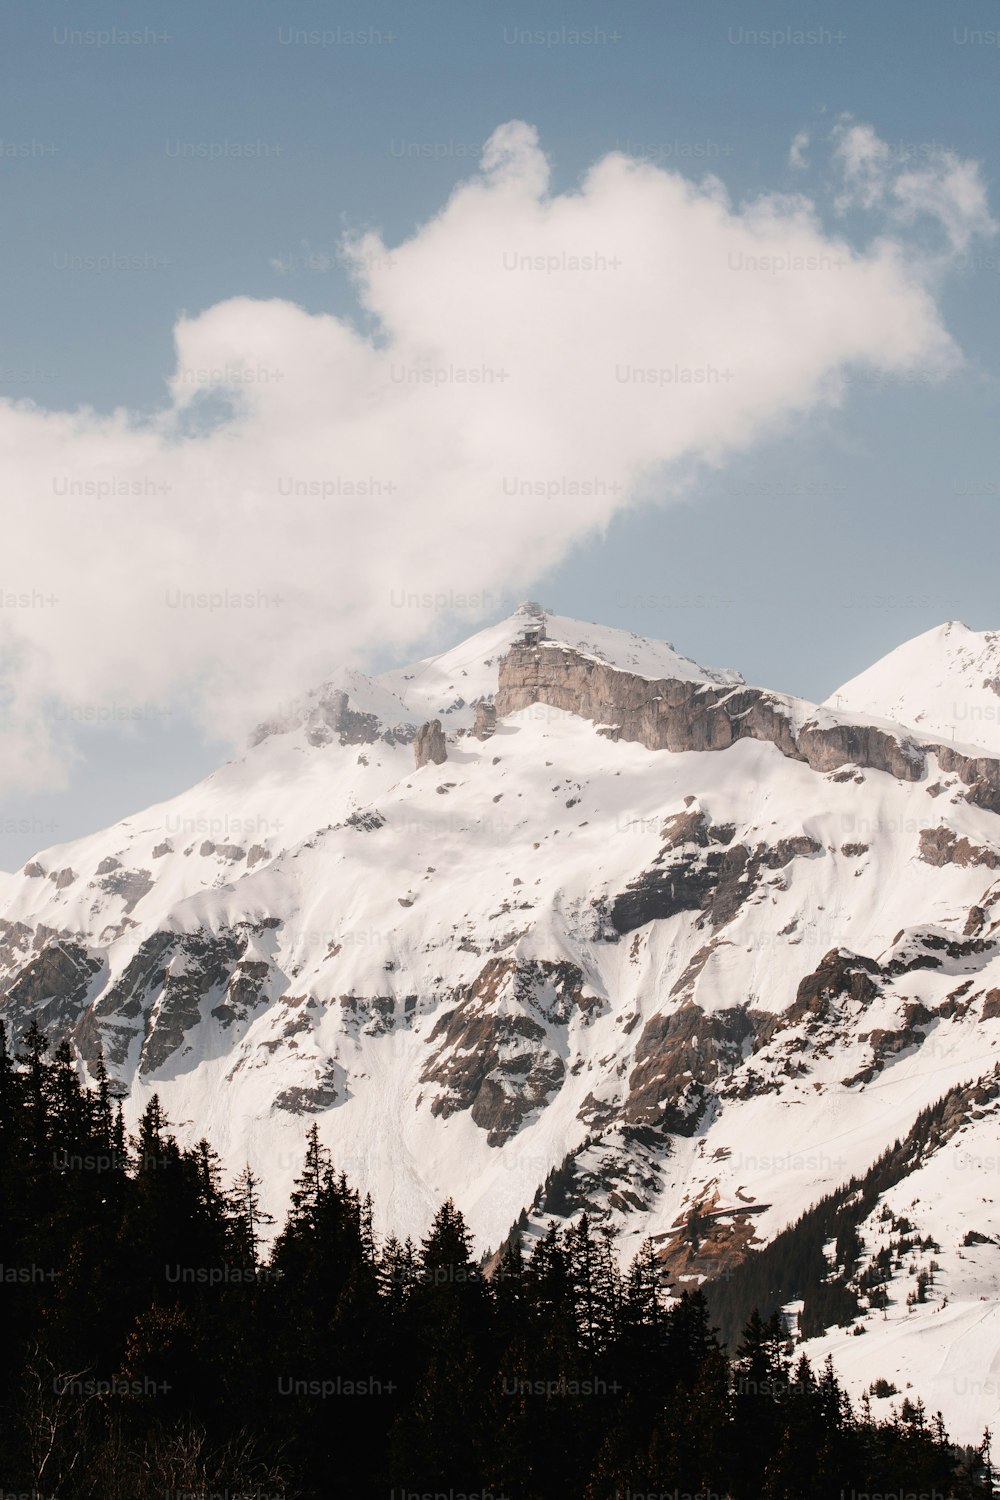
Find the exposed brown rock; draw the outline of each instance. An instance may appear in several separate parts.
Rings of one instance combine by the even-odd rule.
[[[794,858],[822,854],[822,846],[806,834],[780,840],[773,846],[762,844],[752,848],[742,844],[721,847],[714,841],[717,833],[732,835],[728,827],[720,830],[689,823],[681,831],[689,850],[677,862],[661,864],[663,850],[654,868],[639,875],[611,902],[611,920],[616,931],[623,935],[653,920],[668,918],[682,911],[703,910],[714,928],[729,922],[757,887],[761,873],[785,868]],[[701,847],[702,831],[708,848]],[[676,847],[668,841],[665,852]]]
[[[878,994],[877,978],[880,974],[879,965],[872,960],[843,949],[831,949],[821,960],[815,971],[803,977],[798,986],[795,1000],[781,1017],[782,1028],[792,1025],[809,1016],[825,1020],[835,999],[846,998],[865,1008]]]
[[[995,944],[987,938],[975,937],[950,937],[939,932],[914,930],[905,936],[899,933],[892,944],[897,950],[884,966],[884,972],[890,977],[920,969],[940,969],[945,958],[955,961],[994,952]]]
[[[420,769],[429,762],[435,764],[442,764],[447,758],[446,742],[440,719],[434,719],[422,725],[418,730],[413,742],[416,768]]]
[[[992,988],[986,992],[980,1019],[1000,1019],[1000,989]]]
[[[696,1127],[706,1101],[706,1087],[717,1080],[723,1068],[732,1068],[741,1057],[743,1040],[753,1034],[753,1020],[746,1009],[739,1007],[707,1014],[696,1004],[685,1004],[671,1014],[649,1018],[638,1041],[624,1114],[627,1125],[651,1126],[689,1135]]]
[[[1000,868],[1000,853],[985,847],[974,845],[965,837],[958,838],[953,830],[940,825],[933,829],[921,829],[920,834],[920,859],[938,868],[951,863],[962,867],[983,866],[993,869]]]
[[[77,1018],[86,1001],[92,980],[103,968],[102,960],[92,955],[79,943],[63,938],[48,942],[21,970],[3,998],[5,1020],[18,1030],[34,1018],[43,1030],[62,1035]]]
[[[687,810],[668,817],[664,823],[661,832],[664,841],[664,848],[670,850],[690,844],[706,847],[709,841],[709,821],[704,812],[697,810]]]
[[[789,700],[757,688],[663,679],[651,680],[587,657],[569,647],[550,643],[530,648],[515,644],[500,662],[497,712],[499,717],[541,702],[601,724],[610,737],[641,743],[650,750],[705,751],[722,750],[743,737],[773,743],[783,754],[825,772],[849,764],[884,770],[903,780],[918,780],[927,769],[924,750],[900,731],[899,736],[876,726],[812,720],[795,729]],[[996,762],[998,799],[1000,795],[1000,762]]]
[[[445,1117],[468,1108],[474,1122],[487,1132],[490,1146],[499,1146],[515,1134],[529,1114],[546,1103],[565,1078],[565,1063],[549,1043],[545,1022],[565,1025],[576,1011],[588,1016],[603,1006],[599,997],[585,993],[582,971],[568,961],[518,961],[509,957],[496,957],[489,959],[474,981],[459,992],[459,1004],[438,1019],[429,1039],[436,1046],[421,1075],[421,1082],[437,1086],[431,1112]],[[516,1000],[519,1009],[497,1011],[497,1000]]]
[[[843,1079],[843,1086],[851,1087],[859,1083],[867,1083],[883,1071],[887,1061],[912,1047],[921,1045],[925,1039],[924,1033],[911,1024],[898,1029],[877,1028],[870,1033],[860,1035],[859,1040],[868,1042],[872,1049],[872,1062],[853,1076]],[[916,1010],[924,1013],[924,1018],[929,1021],[931,1017],[925,1007],[917,1005]]]
[[[968,801],[989,811],[1000,812],[1000,760],[989,757],[968,757],[948,745],[935,745],[934,749],[937,755],[939,765],[944,772],[954,772],[968,789],[966,796]]]
[[[761,1244],[755,1232],[754,1217],[769,1208],[769,1204],[745,1204],[723,1205],[714,1189],[685,1212],[667,1233],[652,1237],[664,1281],[679,1289],[699,1285],[706,1279],[724,1276],[742,1262],[750,1251]]]
[[[495,733],[497,718],[497,714],[495,704],[484,701],[480,701],[476,706],[475,720],[471,732],[472,736],[482,741],[489,739]]]

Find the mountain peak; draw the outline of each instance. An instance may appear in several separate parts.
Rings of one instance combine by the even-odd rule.
[[[736,671],[706,667],[676,651],[671,643],[648,638],[628,630],[559,616],[533,600],[523,601],[513,613],[478,631],[444,651],[372,677],[357,669],[339,667],[320,685],[278,709],[252,731],[247,742],[251,749],[274,735],[302,730],[312,744],[324,743],[346,723],[349,734],[362,728],[358,719],[368,719],[370,728],[407,738],[421,724],[440,717],[446,732],[471,728],[477,702],[493,700],[498,687],[499,661],[513,646],[526,643],[526,631],[552,645],[563,645],[581,654],[644,677],[739,686],[745,679]]]
[[[924,737],[938,735],[945,739],[1000,750],[1000,632],[975,631],[959,620],[948,621],[906,641],[836,690],[825,702],[826,706],[886,719],[918,730]]]
[[[563,617],[532,601],[525,601],[511,614],[477,632],[455,646],[408,666],[381,673],[375,681],[404,704],[416,724],[440,717],[446,730],[471,726],[476,701],[493,699],[497,690],[500,659],[517,643],[523,642],[526,625],[543,625],[546,644],[563,646],[644,677],[738,685],[744,680],[737,671],[705,667],[676,651],[671,643],[648,638],[626,629]]]

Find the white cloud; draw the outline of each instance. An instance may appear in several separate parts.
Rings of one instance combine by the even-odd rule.
[[[810,133],[806,130],[801,130],[794,136],[789,152],[789,164],[793,169],[803,170],[809,166],[807,152],[810,142]]]
[[[338,317],[309,314],[288,301],[234,298],[178,322],[168,407],[152,421],[122,410],[110,416],[0,403],[0,475],[7,513],[0,590],[59,603],[4,603],[0,617],[11,782],[51,781],[58,750],[39,727],[39,707],[52,698],[68,703],[186,700],[213,730],[238,735],[275,702],[320,679],[333,663],[424,636],[428,613],[396,607],[392,595],[525,591],[577,541],[602,527],[656,476],[664,494],[697,462],[718,463],[790,418],[836,400],[851,367],[946,373],[959,357],[939,317],[925,263],[902,236],[904,221],[929,210],[951,225],[952,245],[983,226],[984,206],[974,168],[952,161],[932,179],[908,172],[895,178],[890,215],[900,229],[859,250],[825,231],[808,198],[770,196],[736,207],[716,179],[696,185],[679,174],[614,152],[596,163],[576,192],[549,194],[547,161],[529,124],[509,122],[486,143],[480,172],[458,187],[441,212],[390,253],[376,234],[360,236],[345,247],[373,333]],[[870,198],[885,158],[876,137],[855,126],[837,145],[848,176]],[[512,491],[521,483],[553,489],[548,499]]]
[[[838,208],[882,209],[894,224],[911,228],[923,219],[935,220],[944,232],[950,252],[964,252],[974,236],[991,236],[997,228],[989,212],[986,190],[976,163],[959,158],[954,152],[930,141],[895,150],[877,136],[871,125],[855,123],[845,115],[833,131],[835,161],[843,176],[843,188],[837,200]],[[912,165],[913,157],[919,158],[919,165]]]

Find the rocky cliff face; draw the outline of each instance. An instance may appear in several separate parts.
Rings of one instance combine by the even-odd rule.
[[[806,762],[813,769],[825,773],[849,765],[883,771],[901,780],[921,780],[928,772],[927,754],[935,754],[941,771],[955,774],[967,788],[967,800],[989,811],[1000,812],[1000,758],[963,752],[952,745],[872,724],[852,722],[826,708],[803,718],[800,710],[810,707],[764,690],[743,685],[733,688],[669,679],[654,680],[607,665],[552,641],[532,646],[515,644],[500,663],[496,709],[499,716],[540,703],[592,720],[607,736],[637,742],[651,750],[710,751],[725,749],[740,739],[750,738],[775,745],[784,756]]]
[[[902,780],[917,780],[926,772],[925,756],[919,744],[903,735],[868,724],[811,720],[797,725],[791,701],[748,685],[731,688],[671,679],[653,680],[606,665],[553,642],[533,647],[515,645],[501,663],[496,708],[500,716],[540,703],[589,719],[610,737],[638,742],[650,750],[691,751],[722,751],[740,739],[751,738],[775,745],[782,754],[824,773],[849,763],[885,771]]]

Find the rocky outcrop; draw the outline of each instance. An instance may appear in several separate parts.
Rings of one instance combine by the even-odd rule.
[[[792,701],[757,688],[671,679],[649,679],[609,665],[565,646],[549,642],[531,648],[515,644],[501,661],[496,707],[500,717],[540,702],[591,720],[612,738],[638,742],[650,750],[711,751],[725,749],[740,739],[751,738],[775,745],[782,754],[826,773],[848,764],[877,769],[907,781],[919,780],[926,770],[926,753],[914,740],[874,725],[843,722],[827,714],[796,725]],[[1000,807],[1000,765],[997,761],[998,802]]]
[[[486,701],[481,701],[476,704],[475,718],[471,732],[472,736],[482,741],[489,739],[495,733],[497,718],[497,713],[495,705]]]
[[[970,960],[979,960],[974,966],[979,967],[996,952],[996,943],[987,938],[973,936],[959,937],[941,930],[911,929],[897,934],[894,941],[892,955],[884,964],[884,973],[892,977],[922,969],[943,969],[949,963],[959,969],[967,967]]]
[[[623,935],[640,928],[650,921],[667,919],[685,911],[697,911],[710,906],[720,882],[724,851],[716,850],[708,853],[702,858],[692,854],[669,866],[643,872],[612,900],[610,911],[612,925],[618,934]]]
[[[310,1085],[294,1085],[281,1091],[274,1099],[274,1108],[296,1115],[315,1114],[331,1109],[341,1095],[337,1087],[338,1075],[337,1064],[332,1064],[324,1068],[318,1066],[315,1071],[317,1081]]]
[[[1000,760],[988,757],[969,757],[947,745],[934,745],[938,763],[943,771],[956,774],[968,789],[966,796],[968,801],[989,811],[1000,812]]]
[[[473,1020],[460,1010],[436,1027],[430,1041],[441,1040],[442,1049],[422,1075],[422,1081],[443,1085],[433,1102],[432,1113],[446,1118],[456,1111],[469,1107],[473,1121],[486,1131],[489,1145],[501,1146],[518,1130],[528,1114],[547,1103],[550,1095],[560,1087],[565,1075],[565,1064],[558,1054],[545,1047],[545,1029],[525,1015],[490,1015]]]
[[[88,1065],[96,1062],[99,1051],[103,1050],[109,1067],[115,1068],[124,1064],[134,1037],[142,1031],[144,1010],[163,982],[169,957],[178,940],[177,934],[161,931],[153,934],[143,942],[117,981],[102,992],[91,1007],[82,1014],[73,1029],[72,1038]]]
[[[151,871],[147,869],[135,870],[124,870],[115,862],[117,867],[104,874],[101,880],[97,883],[102,890],[110,894],[122,896],[124,903],[124,913],[129,914],[143,897],[153,889],[154,883]]]
[[[691,805],[697,800],[688,796],[685,800],[685,810],[668,817],[661,828],[661,837],[664,841],[663,850],[671,850],[690,845],[705,847],[712,843],[725,845],[731,843],[735,830],[735,824],[712,825],[704,811]]]
[[[531,1203],[531,1214],[544,1226],[554,1217],[566,1217],[583,1210],[596,1223],[606,1222],[615,1215],[627,1215],[648,1210],[663,1190],[664,1139],[657,1131],[615,1124],[598,1136],[591,1136],[548,1172]]]
[[[688,1004],[669,1015],[655,1015],[646,1024],[638,1041],[624,1114],[627,1125],[650,1126],[682,1134],[692,1134],[707,1102],[707,1089],[716,1082],[722,1070],[731,1070],[741,1058],[744,1039],[753,1035],[753,1021],[746,1008],[738,1007],[706,1014],[698,1005]]]
[[[234,863],[239,862],[246,858],[246,851],[242,846],[218,844],[210,840],[204,840],[199,848],[199,854],[204,857],[214,856]]]
[[[782,1028],[793,1025],[806,1018],[827,1019],[833,1004],[839,999],[846,999],[865,1009],[879,994],[878,982],[881,972],[878,964],[872,960],[844,949],[832,949],[824,956],[815,970],[800,981],[794,1002],[781,1016]]]
[[[21,967],[27,960],[32,948],[33,930],[31,926],[23,922],[0,919],[0,975],[9,973]]]
[[[212,1014],[226,1026],[246,1015],[261,992],[267,970],[266,965],[240,963],[247,947],[248,930],[239,928],[218,934],[181,934],[161,974],[161,987],[148,1012],[139,1068],[141,1077],[155,1072],[169,1061],[193,1052],[188,1035],[204,1018],[203,1004],[215,993],[220,997]]]
[[[926,1038],[924,1031],[914,1023],[895,1029],[877,1028],[871,1032],[859,1034],[859,1041],[868,1043],[873,1051],[871,1063],[843,1081],[843,1087],[849,1087],[869,1083],[882,1072],[888,1063],[903,1052],[923,1044]],[[930,1012],[926,1012],[926,1022],[931,1020]]]
[[[782,869],[795,858],[822,854],[822,846],[807,834],[780,840],[773,846],[761,844],[752,848],[742,844],[724,846],[733,833],[729,825],[714,827],[692,814],[678,814],[665,825],[669,837],[657,862],[680,844],[689,846],[680,859],[642,873],[611,902],[611,922],[618,933],[625,934],[652,920],[663,919],[684,911],[703,910],[714,928],[729,922],[758,887],[762,872]]]
[[[244,1020],[260,1005],[271,970],[269,964],[265,961],[243,957],[233,968],[222,1001],[211,1010],[212,1017],[220,1022],[224,1029]]]
[[[19,999],[33,999],[32,1011],[52,1036],[67,1036],[91,1069],[101,1052],[112,1070],[125,1067],[135,1042],[139,1042],[139,1074],[146,1075],[192,1050],[189,1033],[207,1018],[209,1008],[203,1004],[214,997],[211,1018],[225,1030],[245,1019],[265,1000],[271,967],[260,959],[245,957],[250,937],[273,919],[261,923],[239,926],[219,934],[156,932],[145,939],[119,978],[88,1004],[90,979],[103,965],[77,946],[63,941],[51,944],[23,971],[4,1001],[5,1016],[17,1011]],[[21,997],[17,987],[27,983],[32,992]]]
[[[933,829],[921,829],[920,834],[920,858],[927,863],[937,867],[954,864],[964,867],[971,865],[995,869],[1000,868],[1000,853],[988,848],[974,845],[964,836],[959,838],[952,829],[941,826]]]
[[[418,730],[413,742],[416,768],[420,769],[429,762],[440,765],[447,759],[447,751],[444,733],[440,719],[434,719],[422,725]]]
[[[23,967],[3,996],[4,1019],[16,1036],[34,1019],[44,1031],[62,1035],[77,1018],[88,997],[92,980],[104,967],[102,960],[91,954],[78,943],[64,938],[49,943]]]
[[[387,1034],[393,1030],[396,1024],[397,1002],[393,995],[361,996],[352,993],[341,995],[339,1001],[346,1030],[355,1035],[361,1033],[371,1036],[379,1036]],[[407,1020],[412,1016],[413,1006],[409,1006],[403,1013],[403,1019]]]
[[[268,720],[259,725],[250,735],[248,743],[252,747],[273,735],[304,727],[306,738],[314,747],[335,743],[342,745],[371,744],[381,740],[389,744],[408,743],[413,737],[414,725],[405,723],[386,726],[375,714],[362,712],[351,707],[348,693],[342,689],[329,688],[324,690],[315,702],[302,704],[302,708],[285,718]]]
[[[344,825],[362,832],[374,832],[385,826],[386,819],[376,809],[370,808],[359,810],[346,818]]]
[[[566,961],[521,961],[498,957],[489,960],[473,982],[459,992],[459,1004],[438,1019],[429,1040],[434,1050],[422,1072],[420,1082],[433,1088],[432,1114],[444,1117],[468,1108],[473,1121],[486,1132],[489,1145],[502,1146],[537,1108],[543,1107],[563,1083],[567,1066],[549,1036],[549,1025],[564,1026],[577,1014],[586,1022],[603,1006],[600,998],[586,992],[581,970]]]

